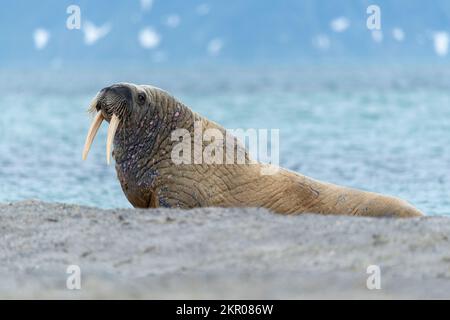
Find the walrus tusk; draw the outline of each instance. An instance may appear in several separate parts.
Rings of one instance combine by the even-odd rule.
[[[85,145],[83,150],[82,159],[86,160],[88,154],[91,147],[93,141],[96,135],[101,124],[104,119],[101,112],[98,112],[95,117],[89,130],[86,138]]]
[[[106,152],[107,162],[108,166],[110,164],[111,150],[115,134],[117,129],[120,122],[120,119],[115,115],[113,115],[110,121],[110,124],[108,129],[107,140]]]

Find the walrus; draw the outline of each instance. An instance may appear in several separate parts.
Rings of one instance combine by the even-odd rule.
[[[173,131],[180,129],[192,138],[197,124],[201,124],[202,130],[212,129],[227,136],[226,130],[218,124],[203,117],[163,90],[149,85],[137,85],[129,83],[118,83],[102,89],[91,102],[89,109],[95,115],[87,136],[82,156],[84,161],[102,121],[109,122],[106,150],[109,165],[111,154],[115,160],[115,167],[122,189],[130,203],[137,208],[175,207],[188,209],[199,207],[262,207],[281,214],[298,214],[302,213],[380,217],[418,217],[424,214],[405,201],[398,198],[336,185],[319,181],[289,170],[277,167],[274,174],[261,174],[268,165],[254,161],[243,144],[233,137],[233,151],[244,156],[244,163],[213,163],[190,161],[174,164],[173,157],[174,149],[179,142],[173,139]],[[194,145],[196,139],[191,139],[194,155],[186,154],[184,159],[191,160],[198,155]],[[208,147],[208,142],[202,142],[202,148]],[[238,158],[233,155],[233,161]]]

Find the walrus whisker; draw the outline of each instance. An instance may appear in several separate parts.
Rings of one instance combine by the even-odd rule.
[[[114,113],[110,121],[110,124],[108,128],[107,138],[106,155],[107,163],[109,166],[110,162],[111,154],[111,150],[114,139],[115,134],[117,130],[120,120]]]
[[[94,139],[103,120],[104,120],[103,116],[101,112],[98,112],[95,116],[95,117],[89,130],[86,138],[85,145],[83,150],[82,159],[86,160],[88,154]]]
[[[88,113],[93,115],[97,113],[98,112],[97,107],[99,100],[98,102],[99,93],[97,93],[95,97],[94,97],[89,105],[88,109]]]

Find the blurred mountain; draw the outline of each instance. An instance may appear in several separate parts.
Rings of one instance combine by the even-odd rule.
[[[446,61],[449,43],[450,21],[450,0],[377,0],[373,1],[357,0],[293,0],[273,1],[251,0],[74,0],[45,0],[35,1],[13,0],[1,0],[0,23],[0,66],[45,66],[110,64],[114,62],[122,66],[154,65],[159,64],[172,66],[222,64],[301,64],[334,62],[353,63],[387,62],[398,63],[421,61]],[[366,10],[371,3],[381,7],[381,31],[373,33],[366,26],[367,15]],[[82,30],[70,30],[66,28],[66,21],[69,16],[66,12],[68,5],[78,5],[81,10]]]

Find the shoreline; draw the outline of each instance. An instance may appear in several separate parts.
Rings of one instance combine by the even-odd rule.
[[[432,216],[410,219],[374,218],[311,215],[283,216],[261,209],[242,208],[236,209],[209,208],[188,210],[170,209],[103,209],[30,200],[0,205],[0,262],[0,298],[93,298],[212,299],[254,299],[365,298],[369,299],[450,298],[450,217]],[[67,290],[66,285],[68,265],[80,265],[82,290]],[[381,290],[367,290],[367,267],[371,265],[379,265],[381,272]]]

